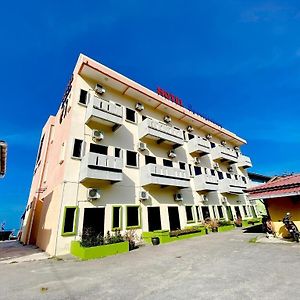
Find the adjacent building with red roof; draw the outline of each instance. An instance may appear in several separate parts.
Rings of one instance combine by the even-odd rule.
[[[268,214],[271,218],[274,223],[275,229],[278,235],[283,236],[286,234],[285,228],[282,222],[284,216],[287,212],[291,212],[292,218],[296,225],[300,228],[300,174],[291,175],[281,176],[275,177],[265,184],[249,189],[248,191],[250,199],[254,200],[261,199],[264,201]]]

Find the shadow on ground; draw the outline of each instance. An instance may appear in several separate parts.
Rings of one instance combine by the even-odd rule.
[[[243,229],[243,233],[263,233],[262,226],[262,224],[258,224],[260,225],[256,225],[249,227]]]

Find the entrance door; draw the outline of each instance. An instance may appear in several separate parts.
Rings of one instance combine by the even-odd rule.
[[[227,215],[229,220],[233,221],[233,217],[232,210],[230,206],[228,206],[226,207]]]
[[[257,215],[253,206],[251,206],[251,210],[253,218],[257,218]]]
[[[83,229],[83,233],[87,230],[92,230],[95,234],[99,234],[104,235],[104,227],[105,209],[103,208],[85,208],[84,211]]]
[[[202,206],[201,208],[204,221],[205,220],[208,218],[210,218],[210,214],[208,206]]]
[[[160,208],[158,207],[148,207],[148,221],[149,231],[160,230],[161,230],[161,223]]]
[[[178,207],[168,207],[169,221],[170,226],[170,230],[174,230],[181,229],[180,225],[180,221],[179,216]]]
[[[241,218],[241,215],[240,210],[238,206],[235,206],[235,210],[236,216],[237,218]]]

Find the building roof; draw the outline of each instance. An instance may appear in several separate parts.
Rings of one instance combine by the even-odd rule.
[[[296,174],[294,175],[280,176],[272,178],[270,181],[265,184],[257,186],[258,187],[251,188],[247,190],[251,199],[261,199],[276,198],[280,197],[300,195],[300,174]]]
[[[0,178],[4,176],[6,172],[6,167],[7,151],[7,145],[4,141],[0,141]]]
[[[199,128],[220,138],[229,141],[234,145],[239,146],[247,143],[246,141],[235,134],[198,114],[191,111],[177,104],[170,101],[145,87],[131,80],[117,72],[80,53],[74,72],[82,76],[95,79],[114,89],[119,91],[124,95],[146,102],[150,106],[169,114],[191,125],[196,128]]]

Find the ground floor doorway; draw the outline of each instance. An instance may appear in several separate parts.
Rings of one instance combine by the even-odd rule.
[[[158,207],[148,207],[148,221],[149,231],[159,230],[163,229],[161,227],[161,221],[160,208]]]
[[[105,208],[85,208],[84,210],[83,229],[83,234],[88,230],[90,230],[94,232],[94,233],[98,235],[99,234],[104,235],[104,228],[105,212]]]
[[[168,207],[169,220],[170,228],[171,232],[173,230],[181,229],[180,225],[180,221],[178,207]]]
[[[255,218],[257,218],[257,216],[254,206],[251,206],[252,217]]]

